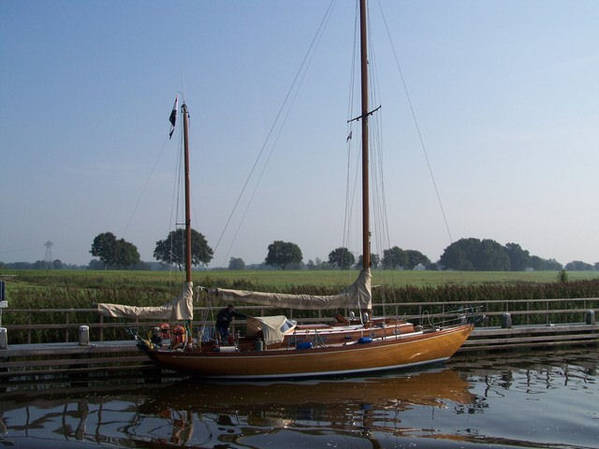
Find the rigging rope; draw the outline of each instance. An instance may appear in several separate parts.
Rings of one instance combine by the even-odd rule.
[[[294,77],[286,95],[282,103],[268,132],[264,142],[258,153],[256,158],[243,184],[240,192],[228,217],[215,246],[214,251],[216,253],[229,226],[234,215],[235,214],[261,159],[269,145],[273,145],[270,150],[266,152],[267,156],[261,173],[263,173],[274,148],[274,146],[271,142],[271,137],[276,133],[280,134],[289,111],[283,115],[291,97],[292,99],[297,98],[297,93],[292,97],[292,93],[301,82],[305,76],[313,50],[320,39],[330,17],[333,6],[336,0],[331,0],[319,25],[312,39],[301,63]],[[280,120],[283,116],[283,121]]]
[[[352,52],[352,60],[350,74],[347,114],[347,136],[346,140],[347,152],[346,196],[345,201],[344,220],[342,242],[342,247],[349,248],[351,214],[350,216],[352,198],[350,194],[351,151],[353,144],[352,138],[354,121],[349,121],[354,115],[354,104],[355,82],[356,65],[357,55],[359,5],[358,0],[355,3],[354,22],[354,30]]]
[[[373,243],[374,248],[382,249],[382,238],[384,234],[384,222],[382,219],[383,214],[380,184],[382,172],[382,161],[380,127],[380,111],[375,115],[371,116],[369,129],[370,153],[369,161],[371,167],[370,174],[372,187],[371,192],[373,232],[374,236]],[[376,54],[374,50],[373,40],[369,35],[369,69],[371,67],[369,79],[369,92],[370,96],[369,100],[373,104],[377,104],[378,94],[378,80],[376,66]],[[368,15],[369,27],[370,30],[370,16]]]
[[[140,204],[142,198],[146,192],[150,180],[153,176],[160,161],[164,153],[168,140],[169,139],[165,137],[151,170],[145,180],[134,207],[126,224],[122,232],[122,235],[125,235],[128,230],[131,223],[135,215]]]
[[[272,129],[275,133],[270,133],[265,142],[264,148],[268,148],[261,170],[255,182],[254,188],[241,216],[240,220],[228,250],[225,256],[225,260],[228,258],[233,248],[251,205],[257,193],[269,163],[289,117],[292,108],[298,97],[307,75],[315,51],[308,52],[306,56],[295,77],[286,99],[291,98],[285,110],[285,114],[278,124],[274,123]],[[314,49],[318,46],[330,17],[330,13],[335,0],[333,0],[330,5],[321,24],[314,37],[312,46]],[[277,134],[273,139],[269,139],[272,134]]]
[[[183,133],[179,132],[179,143],[178,147],[175,174],[173,189],[173,199],[171,202],[171,207],[169,229],[176,231],[177,229],[177,217],[180,212],[181,194],[183,187],[183,148],[184,144],[183,140],[184,138]],[[173,255],[175,254],[174,241],[174,234],[169,233],[169,264],[172,268],[173,262]],[[181,250],[181,254],[184,254],[184,246]]]
[[[432,168],[419,123],[416,117],[415,111],[403,72],[391,35],[388,25],[380,0],[377,0],[378,4],[385,28],[387,36],[389,40],[394,58],[400,77],[409,108],[417,133],[421,149],[423,153],[435,192],[441,212],[447,233],[451,244],[453,240],[452,236],[443,204],[439,190]]]

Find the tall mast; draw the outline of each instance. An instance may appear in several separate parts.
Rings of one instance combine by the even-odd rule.
[[[361,107],[362,135],[362,190],[363,232],[363,248],[362,252],[363,260],[363,270],[369,269],[371,264],[369,216],[369,160],[368,137],[368,76],[367,37],[367,17],[366,0],[360,0],[360,31],[361,53]]]
[[[184,149],[185,181],[185,258],[186,278],[186,282],[192,282],[191,257],[191,224],[190,201],[189,150],[189,134],[188,130],[189,124],[189,117],[186,104],[182,103],[182,110],[184,130]]]

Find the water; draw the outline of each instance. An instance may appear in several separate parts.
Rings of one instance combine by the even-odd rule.
[[[340,448],[492,448],[519,447],[568,448],[599,448],[599,389],[598,380],[599,354],[596,346],[582,349],[519,353],[509,352],[493,355],[461,356],[433,369],[358,378],[276,383],[196,383],[189,381],[147,383],[141,379],[24,385],[12,387],[0,395],[0,447],[33,448],[85,448],[118,447],[161,448],[165,447],[325,449]]]

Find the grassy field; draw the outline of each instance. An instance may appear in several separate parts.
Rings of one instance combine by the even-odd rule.
[[[38,288],[53,287],[94,289],[103,288],[141,288],[162,289],[179,288],[185,276],[179,272],[139,271],[100,271],[32,270],[13,271],[3,270],[0,275],[12,275],[7,282],[8,292],[15,291],[24,288]],[[193,276],[194,284],[210,287],[230,287],[283,290],[293,290],[303,287],[342,287],[352,283],[358,274],[357,270],[339,271],[341,270],[261,271],[242,270],[238,271],[223,270],[194,272]],[[374,270],[373,275],[373,284],[391,287],[437,287],[447,285],[457,285],[462,286],[488,284],[514,285],[524,283],[547,283],[558,282],[558,272],[550,271],[528,272],[485,272],[463,271],[406,271]],[[568,281],[599,279],[599,272],[593,271],[567,272]]]

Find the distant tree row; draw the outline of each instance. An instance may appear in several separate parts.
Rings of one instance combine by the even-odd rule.
[[[598,262],[593,265],[580,261],[573,261],[565,265],[565,270],[570,271],[590,271],[595,270],[599,271],[599,262]]]
[[[516,243],[508,243],[504,246],[493,240],[487,239],[465,238],[457,241],[448,246],[437,263],[431,262],[429,258],[420,251],[400,248],[396,246],[383,251],[382,260],[375,254],[371,255],[371,265],[374,269],[380,266],[384,269],[405,269],[409,270],[420,269],[432,270],[445,269],[467,271],[518,271],[531,270],[540,271],[547,270],[556,271],[564,268],[561,264],[554,259],[546,259],[533,255]],[[303,267],[301,251],[298,245],[290,242],[275,241],[269,246],[265,264],[282,269],[291,268],[324,269],[347,269],[351,267],[360,268],[362,264],[362,256],[359,257],[357,263],[355,257],[348,248],[340,247],[331,251],[326,262],[319,259],[311,260]],[[566,270],[599,270],[599,262],[593,266],[580,261],[574,261],[564,266]]]
[[[371,268],[396,269],[425,269],[430,270],[445,269],[465,271],[519,271],[531,269],[536,271],[549,270],[555,271],[564,269],[570,271],[599,270],[599,261],[593,265],[577,260],[563,266],[554,259],[546,259],[533,255],[516,243],[511,242],[504,245],[490,239],[463,238],[446,247],[438,263],[433,263],[426,255],[416,250],[404,249],[394,246],[383,251],[383,258],[376,254],[371,254]],[[112,232],[105,232],[97,235],[92,242],[90,253],[97,258],[91,261],[87,267],[66,264],[59,260],[47,261],[4,263],[0,262],[0,268],[19,269],[146,269],[160,270],[175,266],[181,269],[184,264],[185,231],[180,229],[169,233],[165,239],[156,242],[154,258],[160,262],[141,262],[137,247],[123,239],[118,239]],[[288,269],[345,269],[362,267],[362,255],[357,260],[348,248],[340,247],[334,249],[330,252],[326,261],[317,258],[304,264],[302,252],[298,244],[277,240],[268,246],[264,264],[252,265],[248,268],[259,269],[271,268]],[[213,257],[213,251],[202,234],[192,229],[192,265],[197,266],[209,264]],[[229,266],[230,270],[241,270],[247,268],[243,258],[230,257]]]
[[[6,263],[0,262],[0,268],[12,269],[17,270],[25,270],[29,269],[38,270],[54,270],[67,269],[72,270],[83,269],[86,267],[77,265],[69,264],[63,262],[59,259],[55,259],[54,261],[45,261],[39,260],[35,262],[31,263],[27,262],[20,262]]]

